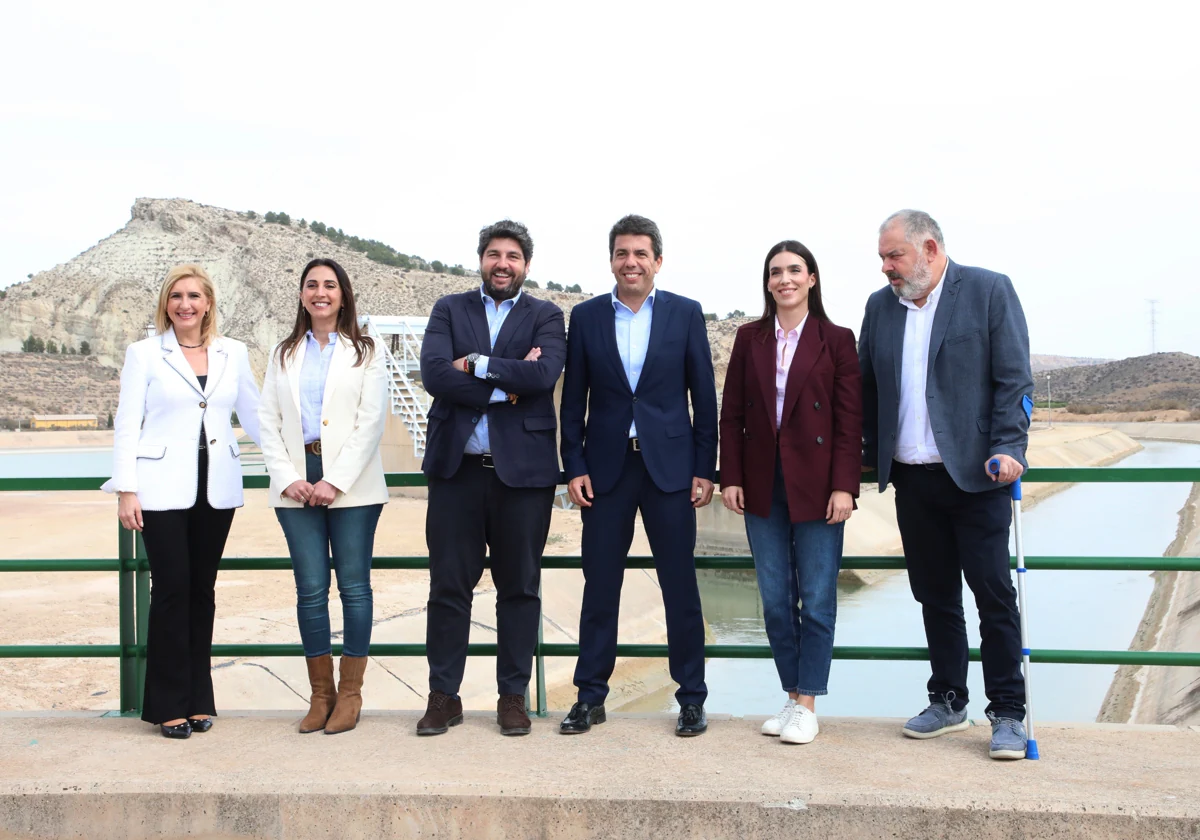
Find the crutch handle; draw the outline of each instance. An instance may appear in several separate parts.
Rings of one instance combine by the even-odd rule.
[[[1022,500],[1021,480],[1018,477],[1010,486],[1011,497],[1015,500]],[[998,475],[999,471],[999,460],[993,457],[988,463],[988,469],[991,474]]]

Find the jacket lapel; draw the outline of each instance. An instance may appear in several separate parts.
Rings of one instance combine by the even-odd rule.
[[[824,341],[821,335],[820,324],[816,319],[810,316],[806,321],[798,341],[794,357],[789,369],[785,390],[785,401],[783,411],[783,420],[787,419],[794,409],[803,386],[824,349]]]
[[[491,355],[501,356],[508,343],[521,324],[530,314],[532,305],[527,295],[522,293],[505,319],[498,335],[494,346],[490,348]]]
[[[777,398],[776,378],[777,360],[777,338],[772,334],[764,335],[760,334],[755,336],[751,344],[751,356],[752,364],[760,383],[762,393],[763,403],[769,415],[774,415]],[[772,416],[771,429],[777,433],[774,416]]]
[[[625,388],[632,393],[616,342],[615,323],[615,307],[609,297],[609,305],[601,307],[600,326],[605,349],[605,354],[613,366],[619,381],[623,383]]]
[[[492,350],[487,315],[481,292],[467,292],[467,308],[468,320],[475,335],[475,342],[476,352],[483,354],[490,354]]]
[[[639,380],[638,387],[640,388],[647,378],[647,372],[654,363],[668,327],[670,319],[675,307],[671,305],[670,295],[661,291],[656,291],[654,295],[654,301],[651,305],[651,330]],[[648,298],[643,307],[649,302]]]
[[[945,275],[941,281],[942,289],[937,305],[931,330],[927,366],[927,376],[931,377],[937,355],[947,332],[957,298],[958,284],[961,279],[956,265],[951,261],[947,261]]]
[[[289,360],[286,368],[290,389],[297,415],[301,417],[300,388],[300,380],[308,342],[308,338],[306,334],[295,348],[295,353]]]
[[[201,396],[204,396],[204,392],[200,387],[198,379],[183,354],[172,327],[162,334],[160,341],[164,359],[185,381],[191,387]]]
[[[890,326],[895,380],[895,388],[898,395],[901,391],[901,382],[903,362],[904,338],[908,309],[897,298],[885,302],[886,320]]]
[[[222,375],[228,366],[228,353],[222,340],[218,338],[209,348],[208,357],[208,372],[204,392],[206,396],[214,393]]]

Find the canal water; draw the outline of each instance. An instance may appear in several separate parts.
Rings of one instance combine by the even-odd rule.
[[[1175,538],[1179,512],[1190,493],[1190,484],[1079,484],[1040,502],[1023,516],[1026,555],[1159,556]],[[1149,572],[1030,571],[1026,579],[1029,633],[1032,648],[1127,649],[1139,624],[1154,584]],[[833,660],[828,697],[818,698],[817,713],[828,715],[908,717],[926,705],[925,684],[930,672],[926,662],[901,662]],[[926,646],[920,608],[912,598],[904,572],[871,586],[840,587],[835,645]],[[1059,665],[1035,664],[1031,680],[1036,717],[1046,721],[1094,721],[1114,675],[1116,666]],[[738,714],[775,714],[784,700],[772,660],[709,659],[707,666],[708,710]],[[766,644],[761,605],[752,573],[740,581],[724,573],[701,573],[700,588],[706,617],[718,643]],[[1194,444],[1146,442],[1144,450],[1121,461],[1119,467],[1200,466],[1200,446]],[[970,663],[968,685],[972,715],[982,717],[986,701],[979,662]],[[971,647],[979,646],[978,620],[971,591],[964,587],[964,602]],[[675,709],[673,698],[663,691],[658,708]]]

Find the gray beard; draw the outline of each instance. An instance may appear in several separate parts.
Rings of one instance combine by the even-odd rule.
[[[927,295],[932,284],[930,266],[926,263],[915,266],[910,277],[902,277],[903,283],[900,287],[891,286],[892,290],[897,297],[907,300],[921,299]]]
[[[520,292],[526,276],[514,277],[512,282],[509,286],[502,290],[497,289],[493,286],[490,276],[484,279],[484,287],[485,293],[497,303],[514,298]]]

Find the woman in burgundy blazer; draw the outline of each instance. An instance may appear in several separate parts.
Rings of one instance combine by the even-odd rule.
[[[809,743],[818,731],[814,697],[827,693],[836,615],[836,583],[841,560],[844,524],[854,509],[860,481],[862,412],[859,364],[853,331],[830,323],[822,306],[817,262],[810,251],[798,241],[782,241],[767,254],[763,273],[764,315],[738,329],[725,382],[720,424],[720,466],[723,504],[732,511],[744,515],[764,611],[768,639],[787,700],[782,711],[763,725],[763,734],[780,736],[784,743]]]

